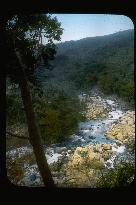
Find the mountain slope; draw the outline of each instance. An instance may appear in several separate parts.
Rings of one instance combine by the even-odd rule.
[[[57,54],[56,58],[51,65],[55,68],[50,72],[50,76],[52,76],[49,81],[55,85],[61,87],[65,89],[69,87],[70,91],[74,89],[74,86],[81,91],[85,89],[88,90],[94,85],[99,86],[106,94],[115,93],[126,100],[130,101],[133,100],[134,90],[134,30],[129,30],[123,31],[108,35],[102,36],[85,38],[77,41],[70,41],[62,43],[57,44]]]
[[[69,73],[74,72],[75,68],[73,65],[80,62],[81,63],[89,62],[90,63],[96,61],[103,62],[108,62],[108,61],[112,62],[117,65],[117,61],[122,64],[133,64],[133,53],[134,35],[134,31],[132,30],[126,30],[128,31],[124,31],[113,34],[108,35],[99,37],[92,37],[83,39],[76,41],[71,41],[58,44],[57,45],[58,49],[57,50],[57,55],[55,60],[52,64],[57,68],[52,72],[58,74],[58,78],[60,75],[61,77],[65,76],[64,79]]]
[[[132,29],[129,30],[123,31],[108,35],[102,36],[92,37],[84,38],[80,40],[74,41],[70,41],[62,43],[57,44],[58,50],[58,55],[76,56],[78,58],[83,58],[90,55],[92,56],[93,54],[93,52],[95,52],[103,48],[103,47],[114,46],[124,46],[124,41],[126,46],[128,44],[133,40],[134,36],[134,34]]]

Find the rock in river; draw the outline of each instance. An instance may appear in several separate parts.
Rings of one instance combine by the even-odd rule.
[[[133,111],[127,111],[117,122],[112,125],[110,129],[106,132],[106,136],[110,138],[116,139],[122,142],[124,142],[124,139],[126,143],[126,139],[130,139],[134,138],[135,132],[135,112]]]

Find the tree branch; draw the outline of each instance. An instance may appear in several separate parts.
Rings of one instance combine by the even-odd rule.
[[[29,137],[25,137],[21,135],[17,135],[12,133],[8,131],[6,131],[7,134],[13,137],[17,137],[17,138],[29,140]]]

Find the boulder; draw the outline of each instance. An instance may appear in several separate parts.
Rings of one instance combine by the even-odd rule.
[[[95,149],[97,152],[102,153],[102,148],[101,144],[96,144]]]
[[[100,155],[100,154],[94,152],[93,147],[93,145],[88,145],[84,147],[77,147],[74,153],[69,159],[69,165],[76,166],[76,165],[81,166],[83,165],[86,159],[87,159],[88,163],[91,163],[92,160],[96,160],[100,161],[101,156]]]
[[[74,187],[87,187],[94,186],[94,181],[96,184],[96,174],[97,170],[99,170],[101,166],[104,166],[104,160],[100,154],[94,152],[93,145],[88,145],[84,147],[77,147],[74,153],[74,154],[69,157],[69,161],[65,164],[64,163],[63,167],[67,181],[68,186],[72,187],[72,183]]]
[[[134,120],[135,112],[133,111],[129,111],[125,113],[124,114],[120,119],[121,120],[119,120],[111,126],[110,131],[109,129],[106,133],[106,136],[110,138],[116,139],[122,142],[126,139],[129,139],[130,137],[135,135],[135,118]]]
[[[92,102],[88,103],[87,104],[87,109],[86,118],[89,119],[103,118],[108,117],[109,109],[107,106],[106,108],[104,104],[101,100],[101,99],[94,97],[92,100]]]
[[[110,150],[111,149],[111,145],[109,144],[102,144],[103,151],[104,150]]]

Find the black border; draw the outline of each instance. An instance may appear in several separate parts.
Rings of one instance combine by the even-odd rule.
[[[74,188],[74,189],[57,188],[53,190],[48,190],[44,188],[39,188],[19,187],[14,185],[10,183],[6,176],[5,161],[5,144],[6,146],[5,137],[5,128],[6,126],[5,121],[6,101],[5,90],[6,86],[5,81],[5,72],[0,72],[0,84],[1,82],[0,89],[0,117],[1,115],[0,124],[1,133],[2,133],[0,141],[0,150],[2,150],[0,156],[1,157],[0,162],[0,190],[4,191],[12,196],[12,197],[21,193],[31,195],[35,198],[36,194],[41,194],[45,197],[49,196],[49,192],[51,194],[51,198],[55,198],[57,196],[61,197],[60,200],[62,202],[63,194],[68,192],[68,196],[71,196],[72,192],[77,198],[77,200],[82,200],[86,202],[85,195],[89,200],[89,203],[92,203],[92,199],[99,200],[101,201],[104,198],[98,197],[99,195],[109,197],[112,192],[114,196],[110,199],[109,203],[114,201],[118,203],[118,199],[114,195],[119,194],[122,198],[128,197],[128,194],[131,194],[131,198],[129,195],[129,203],[132,199],[132,195],[134,197],[133,190],[134,192],[134,181],[130,187],[125,188],[103,189],[78,189]],[[13,13],[34,13],[38,12],[49,13],[76,13],[83,14],[87,13],[96,14],[116,14],[129,16],[135,25],[135,13],[133,9],[135,6],[134,2],[132,3],[129,1],[117,1],[111,2],[110,0],[106,2],[107,1],[99,1],[93,0],[83,1],[85,0],[79,1],[79,0],[71,2],[67,0],[60,1],[54,0],[40,2],[39,0],[35,1],[29,1],[25,4],[19,1],[13,3],[13,1],[4,1],[0,8],[0,18]],[[74,202],[70,198],[70,197],[66,197],[64,203],[70,202]],[[25,201],[26,199],[25,197],[21,198],[21,202]],[[81,195],[80,193],[84,192],[85,196]],[[47,198],[45,198],[45,202],[47,202]],[[76,193],[79,195],[77,197]],[[3,47],[4,50],[4,44]],[[53,195],[56,194],[56,196]]]

